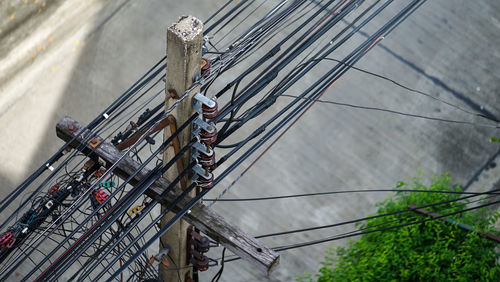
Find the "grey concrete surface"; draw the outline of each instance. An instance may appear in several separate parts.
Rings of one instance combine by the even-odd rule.
[[[0,43],[7,54],[0,54],[0,75],[3,79],[0,85],[0,131],[2,138],[0,145],[0,196],[5,195],[48,158],[62,144],[55,135],[54,125],[63,115],[70,115],[84,124],[89,121],[160,58],[165,54],[165,29],[178,15],[191,14],[204,20],[225,1],[90,1],[68,1],[54,5],[53,17],[43,18],[24,40],[15,40],[0,34]],[[491,135],[500,135],[496,130],[398,116],[386,113],[321,104],[316,104],[225,196],[237,198],[289,194],[329,190],[391,188],[396,182],[412,176],[420,169],[429,176],[449,172],[455,181],[479,190],[498,183],[498,169],[487,170],[498,160],[498,144],[487,142]],[[496,116],[500,116],[499,74],[500,2],[493,0],[469,1],[434,0],[428,2],[360,62],[358,67],[390,77],[406,85],[432,94],[466,108],[483,109]],[[217,203],[213,208],[251,234],[260,234],[338,222],[362,217],[375,211],[374,203],[385,198],[388,194],[348,194],[337,196],[254,203]],[[388,82],[351,70],[322,99],[392,109],[404,112],[478,122],[487,122],[427,98],[412,94]],[[241,261],[227,263],[221,281],[291,281],[295,274],[317,270],[325,248],[346,243],[339,242],[283,252],[279,269],[269,277],[265,277]],[[351,226],[336,229],[265,239],[271,247],[321,238],[351,230]],[[213,198],[232,181],[251,163],[250,159],[209,194]],[[26,63],[19,67],[25,56],[19,49],[36,50],[40,42],[45,42],[45,47]],[[209,280],[218,269],[214,268],[202,274],[202,281]],[[210,253],[211,258],[221,257],[219,248]],[[308,77],[297,91],[314,78]]]

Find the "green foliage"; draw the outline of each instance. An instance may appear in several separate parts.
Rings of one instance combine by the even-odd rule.
[[[498,211],[488,214],[486,208],[475,211],[462,213],[449,217],[459,222],[473,226],[476,232],[466,231],[453,224],[440,220],[434,220],[389,230],[361,235],[359,240],[351,242],[348,247],[331,248],[327,252],[319,272],[314,277],[310,274],[296,277],[297,281],[312,281],[316,279],[321,282],[334,281],[500,281],[500,268],[496,260],[500,255],[495,249],[498,244],[480,235],[477,231],[495,232],[492,225],[499,217]],[[377,215],[407,209],[410,204],[421,206],[438,202],[453,200],[464,196],[459,194],[437,193],[399,192],[378,204]],[[397,214],[371,219],[359,225],[359,228],[381,228],[429,218],[412,212]],[[396,189],[461,191],[460,186],[453,187],[448,174],[434,179],[429,187],[423,186],[423,178],[413,178],[409,183],[401,182],[397,184]],[[466,201],[459,201],[428,208],[427,209],[440,215],[466,209]]]
[[[494,136],[490,138],[490,141],[496,143],[500,143],[500,138],[496,137],[495,138]]]

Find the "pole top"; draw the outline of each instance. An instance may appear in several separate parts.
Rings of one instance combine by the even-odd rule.
[[[168,28],[172,32],[184,41],[190,41],[192,40],[203,31],[203,23],[198,19],[190,15],[184,16],[179,17],[177,21]]]

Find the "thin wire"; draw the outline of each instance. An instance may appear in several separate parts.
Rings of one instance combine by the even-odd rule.
[[[500,127],[499,125],[486,124],[482,123],[478,123],[466,121],[454,120],[434,117],[426,116],[415,114],[407,113],[393,110],[374,107],[363,106],[346,103],[324,100],[318,99],[317,102],[321,103],[334,105],[367,110],[378,111],[400,115],[405,116],[416,118],[436,121],[455,124],[467,125],[476,127],[489,128],[499,129]],[[304,97],[300,97],[296,95],[282,94],[281,97],[299,98],[306,100],[311,100],[310,98]],[[479,116],[481,114],[475,114]]]
[[[331,237],[317,240],[290,245],[281,246],[273,248],[276,251],[282,251],[314,245],[338,240],[372,233],[386,231],[399,228],[423,223],[436,220],[458,214],[482,208],[500,203],[500,200],[498,200],[493,202],[484,204],[478,206],[465,209],[458,211],[452,212],[447,214],[416,221],[408,223],[371,230],[359,232],[347,235]]]
[[[393,212],[371,216],[354,220],[346,221],[338,223],[311,227],[298,229],[279,232],[256,236],[257,239],[262,238],[279,236],[311,231],[341,226],[343,225],[352,224],[376,218],[378,218],[409,212],[413,212],[417,210],[430,207],[434,207],[445,204],[452,204],[457,203],[464,199],[456,199],[440,202],[412,208],[408,208],[404,210],[400,210]],[[382,223],[380,225],[390,223],[404,219],[411,219],[419,216],[408,216],[406,217],[400,218]],[[475,200],[467,203],[470,203],[468,204],[480,201],[484,201],[486,198]],[[451,206],[438,211],[444,211],[455,207],[457,206]],[[352,231],[344,234],[350,234],[356,231]],[[375,226],[371,226],[364,229],[369,229]],[[490,196],[487,198],[497,197],[499,196]],[[357,231],[365,230],[361,229]]]
[[[365,190],[349,190],[333,191],[310,193],[289,195],[271,196],[266,197],[244,198],[233,198],[211,199],[203,199],[203,201],[208,202],[250,202],[257,201],[274,200],[296,198],[316,196],[320,196],[340,194],[361,193],[391,192],[396,192],[394,193],[402,192],[425,193],[457,194],[462,195],[500,195],[500,192],[469,192],[438,190],[425,190],[403,189],[369,189]]]
[[[362,235],[367,234],[386,231],[403,227],[420,224],[431,221],[437,220],[454,215],[459,214],[493,205],[500,203],[500,200],[498,200],[493,202],[484,204],[474,207],[468,208],[461,210],[430,218],[397,225],[380,228],[372,230],[363,231],[357,232],[356,231],[340,234],[336,236],[328,237],[322,239],[314,240],[306,242],[274,247],[272,249],[279,252],[282,251],[299,248],[315,245],[319,244]],[[235,258],[227,259],[223,262],[227,262],[236,261],[242,258],[237,257]]]
[[[481,117],[497,123],[500,122],[493,118],[487,116],[481,113],[473,112],[451,103],[443,99],[434,96],[428,93],[406,86],[399,82],[395,80],[385,76],[351,65],[336,59],[332,58],[324,57],[326,58],[315,59],[310,61],[321,60],[327,60],[332,61],[343,64],[350,67],[355,70],[378,78],[392,83],[397,86],[409,91],[413,93],[419,94],[424,96],[435,100],[445,104],[468,114]]]

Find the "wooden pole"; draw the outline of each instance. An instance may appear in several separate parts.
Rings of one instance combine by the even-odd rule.
[[[168,28],[167,35],[166,106],[167,109],[191,87],[196,76],[200,76],[203,35],[203,25],[201,21],[191,16],[182,16]],[[187,256],[187,229],[189,225],[186,221],[180,220],[168,230],[166,234],[161,238],[160,247],[168,245],[170,249],[169,256],[172,264],[168,267],[160,264],[160,277],[165,281],[179,281],[179,276],[182,282],[188,273],[191,277],[192,269],[188,267]],[[192,105],[192,96],[200,90],[197,86],[175,109],[172,113],[173,119],[179,125],[183,124],[194,112]],[[163,176],[169,181],[173,181],[183,169],[188,166],[191,157],[187,152],[182,158],[182,165],[173,165]],[[191,140],[191,128],[189,127],[178,135],[178,144],[181,149]],[[172,159],[176,154],[174,146],[169,146],[163,155],[165,163]],[[161,221],[162,226],[168,222],[175,214],[171,213],[165,216]],[[164,139],[168,138],[173,132],[166,129]],[[184,186],[189,186],[192,181],[186,180]],[[177,185],[176,189],[182,189],[181,185]]]

